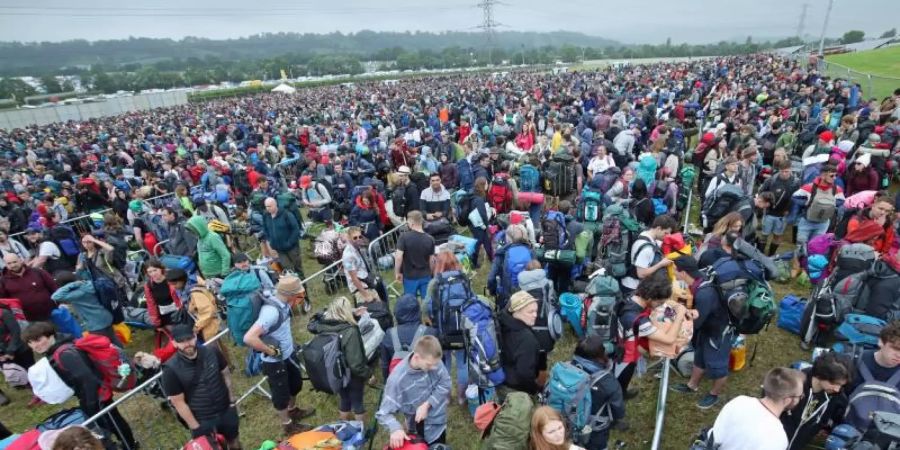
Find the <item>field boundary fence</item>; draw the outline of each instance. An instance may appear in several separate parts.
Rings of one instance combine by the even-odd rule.
[[[889,95],[892,90],[900,86],[900,77],[894,77],[858,71],[844,65],[826,60],[825,58],[818,58],[818,70],[821,72],[833,77],[839,77],[860,85],[863,91],[865,98],[876,97],[880,101],[882,96]],[[881,95],[875,94],[879,91]]]
[[[115,421],[104,418],[116,409],[131,427],[136,439],[142,447],[156,449],[181,448],[190,438],[190,431],[176,423],[177,412],[167,401],[161,384],[162,370],[145,380],[136,387],[118,397],[109,405],[87,420],[84,425],[92,425],[98,422],[115,425]],[[323,267],[303,280],[302,283],[307,290],[308,298],[315,299],[322,306],[336,295],[350,295],[343,277],[342,260],[337,260]],[[391,230],[371,242],[364,257],[371,261],[392,254],[396,248],[399,235],[408,229],[405,224]],[[241,393],[235,393],[239,413],[243,414],[240,407],[248,398],[255,394],[271,398],[265,386],[268,377],[260,376],[251,380],[251,385]],[[225,328],[203,345],[208,345],[226,337],[230,330]],[[168,414],[151,413],[155,409],[160,409]],[[127,450],[134,450],[123,442],[122,447]],[[116,430],[103,430],[115,434]]]

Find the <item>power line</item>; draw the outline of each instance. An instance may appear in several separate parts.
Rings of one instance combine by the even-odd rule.
[[[809,5],[807,2],[802,5],[802,10],[796,34],[797,37],[802,39],[808,9]]]
[[[493,64],[492,59],[492,51],[495,44],[495,29],[504,25],[495,21],[493,9],[495,6],[503,4],[500,0],[481,0],[481,2],[475,5],[482,9],[482,23],[474,28],[480,28],[486,35],[486,41],[488,48],[488,60],[489,64]]]

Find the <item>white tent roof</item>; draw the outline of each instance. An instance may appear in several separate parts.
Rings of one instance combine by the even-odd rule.
[[[272,89],[272,92],[279,92],[283,93],[292,94],[296,92],[296,89],[293,87],[284,83],[281,83],[276,87]]]

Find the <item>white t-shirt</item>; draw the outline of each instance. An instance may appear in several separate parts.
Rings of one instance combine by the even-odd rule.
[[[646,269],[651,267],[654,263],[654,257],[661,244],[650,236],[648,231],[644,231],[640,235],[649,239],[655,243],[655,247],[652,245],[648,245],[647,239],[635,239],[629,252],[629,256],[634,263],[634,268],[642,268]],[[626,288],[634,290],[636,288],[640,280],[627,276],[621,281]]]
[[[720,445],[720,450],[785,450],[788,446],[788,440],[780,420],[762,404],[759,398],[744,396],[738,396],[726,404],[718,415],[713,428],[714,441]]]
[[[37,256],[46,256],[52,259],[57,259],[62,255],[57,245],[52,242],[48,241],[43,241],[39,247]]]

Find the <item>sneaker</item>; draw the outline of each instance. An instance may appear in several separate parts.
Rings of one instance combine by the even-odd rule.
[[[297,434],[306,432],[310,431],[314,428],[309,425],[300,423],[293,420],[287,424],[283,424],[284,433],[286,437],[290,437]]]
[[[696,393],[698,389],[692,388],[686,383],[679,383],[669,387],[673,391],[686,394],[691,394]]]
[[[718,403],[719,395],[707,394],[697,402],[697,407],[704,410],[708,409],[714,406]]]
[[[302,408],[296,407],[288,411],[288,414],[291,419],[298,422],[307,417],[313,416],[316,412],[314,408]]]

